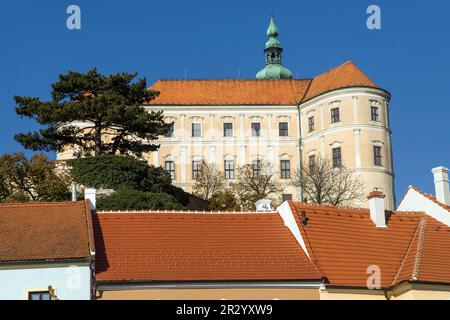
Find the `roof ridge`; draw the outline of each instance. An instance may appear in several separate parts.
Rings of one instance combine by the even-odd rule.
[[[161,214],[179,214],[181,215],[186,214],[209,215],[245,215],[268,214],[276,214],[278,211],[208,211],[186,210],[97,210],[96,213],[101,214]]]
[[[420,222],[419,229],[419,236],[417,248],[416,252],[416,256],[412,277],[413,280],[418,280],[420,272],[421,264],[422,260],[426,228],[428,220],[428,218],[427,217],[423,217]]]
[[[293,201],[291,202],[295,204],[293,205],[305,206],[321,208],[328,208],[338,210],[345,210],[354,211],[365,212],[365,213],[369,212],[369,209],[365,208],[351,207],[347,207],[341,206],[343,207],[323,204],[317,204],[311,203],[297,202]]]
[[[306,81],[310,81],[314,79],[312,78],[306,78],[284,79],[266,79],[244,78],[195,78],[187,79],[167,78],[158,79],[155,83],[159,81],[178,81],[182,82],[199,81],[234,81],[239,82],[239,81],[243,82],[245,81],[266,82],[279,82]]]
[[[11,207],[16,207],[35,206],[46,206],[53,205],[51,206],[66,205],[70,205],[75,203],[80,205],[84,205],[84,200],[80,200],[78,201],[57,201],[53,202],[49,201],[45,202],[36,201],[24,202],[0,203],[0,208]]]
[[[418,242],[420,242],[420,234],[422,227],[422,220],[427,218],[423,217],[422,217],[419,222],[416,228],[413,236],[409,244],[405,254],[403,257],[391,284],[391,287],[395,285],[396,285],[397,282],[399,277],[403,270],[404,264],[405,266],[406,261],[410,254],[413,249],[413,243],[415,239],[419,236]],[[419,247],[419,245],[416,249],[416,254],[415,263],[412,275],[413,277],[416,265],[417,259],[417,251]]]

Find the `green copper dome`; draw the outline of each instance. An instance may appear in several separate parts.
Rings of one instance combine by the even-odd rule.
[[[280,41],[276,38],[272,37],[271,36],[267,42],[266,41],[265,47],[266,49],[271,47],[275,47],[282,48],[281,45]]]
[[[292,79],[293,77],[292,72],[283,66],[281,65],[267,65],[266,67],[257,73],[256,78],[258,79],[265,80],[272,79],[277,80],[288,79]]]
[[[282,55],[283,49],[280,42],[277,38],[279,33],[278,29],[275,24],[273,16],[271,17],[269,26],[267,30],[267,35],[269,38],[265,44],[265,48],[264,51],[266,60],[266,64],[265,68],[258,72],[256,76],[257,79],[274,79],[278,80],[285,79],[292,79],[293,77],[292,72],[286,68],[282,64]]]

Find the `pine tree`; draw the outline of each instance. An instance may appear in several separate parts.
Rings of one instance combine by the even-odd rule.
[[[137,74],[120,73],[107,76],[102,75],[94,68],[86,73],[72,72],[59,76],[59,82],[52,84],[52,100],[43,102],[39,98],[14,96],[14,100],[17,104],[16,113],[20,116],[35,119],[43,128],[35,132],[21,133],[15,135],[15,139],[28,149],[46,151],[62,151],[73,148],[77,151],[77,156],[111,154],[124,154],[129,153],[139,156],[143,153],[156,150],[159,146],[151,142],[163,134],[166,127],[163,120],[162,112],[147,112],[142,105],[153,99],[160,93],[148,90],[145,78],[134,81]]]

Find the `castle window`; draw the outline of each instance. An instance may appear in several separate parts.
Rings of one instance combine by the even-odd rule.
[[[253,177],[255,178],[259,177],[259,176],[261,172],[261,160],[253,160],[252,164],[253,170]]]
[[[200,174],[201,168],[201,161],[192,161],[192,179],[195,180],[197,179]]]
[[[175,166],[173,161],[166,161],[165,164],[165,171],[170,174],[172,180],[175,180]]]
[[[43,291],[41,292],[29,292],[28,295],[28,300],[50,300],[50,293],[47,291]]]
[[[225,179],[234,179],[234,162],[231,160],[225,160],[224,163],[224,165]]]
[[[201,137],[201,123],[192,123],[192,137]]]
[[[282,202],[288,201],[292,201],[293,197],[292,198],[292,194],[282,194]]]
[[[332,152],[333,160],[333,166],[334,168],[343,166],[342,165],[341,150],[341,148],[340,147],[336,148],[333,148]]]
[[[331,123],[335,123],[340,122],[340,113],[339,108],[334,108],[332,109],[331,110]]]
[[[288,128],[288,123],[286,122],[280,122],[279,125],[279,136],[287,136],[289,135]]]
[[[314,116],[310,117],[308,119],[308,126],[309,132],[311,132],[315,130]]]
[[[251,126],[252,136],[256,137],[260,137],[261,135],[261,124],[259,123],[252,123]]]
[[[316,159],[315,155],[311,155],[308,160],[309,170],[310,173],[313,172],[313,171],[315,167]]]
[[[223,131],[224,137],[232,137],[233,135],[233,124],[231,123],[224,123],[223,126]]]
[[[281,160],[280,164],[281,170],[281,179],[289,179],[291,178],[290,165],[290,160]]]
[[[381,147],[378,146],[374,146],[374,165],[377,166],[382,166],[382,160]]]
[[[372,105],[371,110],[371,120],[374,121],[379,121],[379,111],[378,107],[373,107]]]
[[[171,123],[166,125],[165,133],[165,137],[174,137],[174,123]]]

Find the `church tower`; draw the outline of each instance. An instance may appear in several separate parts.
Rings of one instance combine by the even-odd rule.
[[[276,26],[272,15],[270,22],[267,32],[268,40],[265,45],[265,49],[264,49],[266,65],[264,69],[263,69],[257,73],[256,78],[266,80],[273,79],[277,80],[282,79],[293,79],[292,72],[286,68],[282,64],[282,55],[283,49],[280,42],[277,38],[279,34],[278,28]]]

